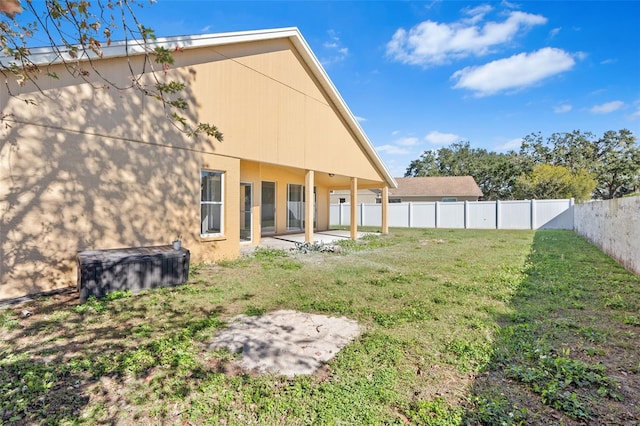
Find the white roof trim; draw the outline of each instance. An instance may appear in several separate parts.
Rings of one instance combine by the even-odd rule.
[[[159,46],[163,46],[170,50],[177,48],[188,49],[283,38],[288,38],[295,47],[345,119],[366,153],[379,171],[386,182],[392,188],[397,188],[397,184],[376,151],[355,117],[352,113],[298,29],[294,27],[287,28],[182,36],[165,37],[149,40],[145,43],[140,40],[116,41],[102,48],[102,59],[142,54],[150,51]],[[70,62],[81,60],[100,60],[99,56],[91,52],[83,57],[73,58],[63,49],[57,52],[53,47],[31,48],[30,61],[40,65],[58,63],[63,61]],[[7,66],[11,58],[0,57],[0,63]]]

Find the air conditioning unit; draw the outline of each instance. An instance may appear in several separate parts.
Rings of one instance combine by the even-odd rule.
[[[188,280],[190,253],[186,248],[174,249],[172,245],[162,246],[83,251],[78,253],[77,257],[78,265],[78,280],[77,284],[81,302],[85,302],[91,295],[100,298],[111,292],[119,290],[130,290],[134,292],[161,287],[174,286],[183,284]]]

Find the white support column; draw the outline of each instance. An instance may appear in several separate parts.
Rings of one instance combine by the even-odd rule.
[[[496,203],[496,229],[501,229],[501,207],[500,200],[497,200]]]
[[[314,238],[313,220],[315,208],[314,189],[314,170],[307,170],[305,178],[305,242],[313,242]]]
[[[357,239],[357,230],[358,226],[357,221],[357,191],[358,189],[357,178],[353,177],[351,179],[351,184],[350,188],[351,192],[350,203],[351,203],[350,232],[350,236],[352,240]]]
[[[384,234],[388,234],[389,230],[388,229],[388,187],[386,186],[382,188],[382,196],[381,200],[382,212],[382,221],[381,232]]]

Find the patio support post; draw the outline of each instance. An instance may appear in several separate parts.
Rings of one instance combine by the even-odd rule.
[[[352,240],[357,240],[357,226],[358,228],[357,219],[357,191],[358,189],[357,178],[353,177],[352,176],[351,181],[350,192],[351,190],[350,199],[350,236]]]
[[[382,210],[382,221],[381,232],[384,234],[388,234],[388,187],[386,186],[382,188],[382,196],[381,200]]]
[[[313,242],[314,238],[314,223],[313,223],[315,207],[314,188],[314,170],[307,170],[305,178],[305,242]]]

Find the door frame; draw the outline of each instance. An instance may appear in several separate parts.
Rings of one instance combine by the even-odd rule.
[[[254,220],[253,215],[253,210],[254,188],[253,182],[249,182],[241,181],[240,184],[241,191],[240,198],[240,244],[251,244],[253,241]],[[248,216],[249,218],[249,240],[242,239],[242,225],[244,222],[244,218],[241,216],[244,214],[246,219],[247,211],[246,212],[247,203],[245,197],[245,193],[242,188],[250,187],[250,197],[248,206],[249,206]]]

